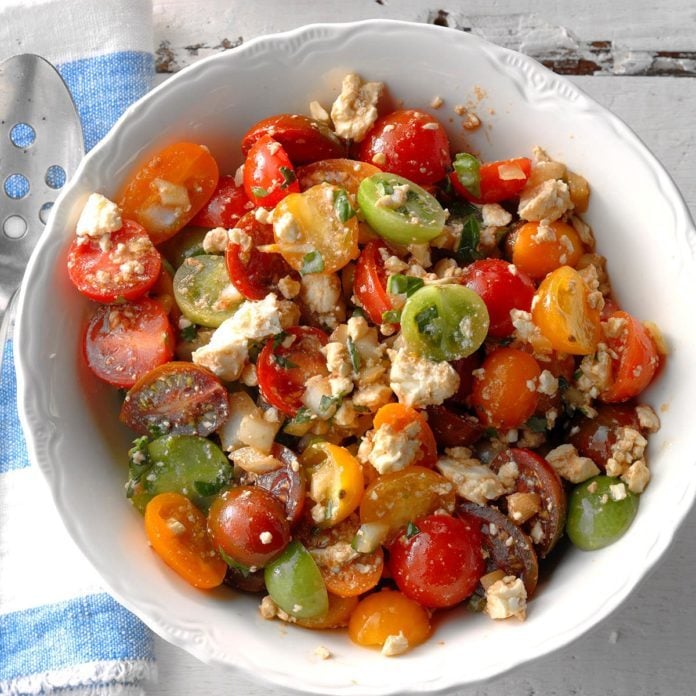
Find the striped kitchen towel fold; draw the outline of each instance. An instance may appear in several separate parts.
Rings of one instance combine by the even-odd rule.
[[[65,533],[42,477],[29,463],[17,414],[13,343],[8,341],[0,382],[0,694],[129,695],[143,694],[146,683],[156,675],[151,634],[142,623],[105,593],[97,576]],[[0,60],[18,53],[37,53],[56,65],[70,89],[82,119],[86,150],[97,144],[125,109],[151,88],[154,72],[151,1],[147,0],[29,0],[20,2],[0,3]]]

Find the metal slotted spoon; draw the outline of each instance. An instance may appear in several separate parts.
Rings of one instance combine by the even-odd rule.
[[[0,369],[2,364],[5,343],[14,314],[19,287],[30,256],[44,228],[51,207],[63,185],[74,173],[84,153],[83,135],[78,114],[69,91],[59,74],[49,62],[37,55],[24,54],[11,57],[0,64]]]

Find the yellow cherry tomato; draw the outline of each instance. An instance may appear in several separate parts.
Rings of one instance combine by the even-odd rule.
[[[358,604],[358,597],[341,597],[328,592],[328,608],[327,612],[316,617],[302,618],[296,618],[295,623],[305,628],[318,630],[323,629],[330,629],[346,627],[349,622],[350,616]]]

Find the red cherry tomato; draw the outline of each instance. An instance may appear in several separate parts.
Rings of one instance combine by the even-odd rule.
[[[129,388],[146,373],[172,359],[175,339],[165,308],[154,299],[144,298],[140,301],[121,305],[103,305],[96,307],[84,336],[84,353],[88,365],[97,377],[117,387]]]
[[[275,291],[279,280],[288,275],[297,279],[297,274],[279,253],[259,251],[257,247],[274,243],[273,225],[258,222],[253,211],[244,215],[235,226],[251,237],[251,248],[245,250],[240,244],[228,243],[226,253],[226,263],[229,276],[233,284],[245,298],[253,300],[262,300],[270,291]]]
[[[294,165],[300,165],[324,159],[344,157],[346,149],[340,138],[325,125],[313,119],[298,114],[279,114],[260,121],[250,128],[244,136],[241,144],[242,152],[245,156],[256,142],[265,135],[270,136],[281,144]]]
[[[457,372],[460,379],[459,387],[457,391],[448,401],[457,404],[468,405],[470,395],[473,389],[474,383],[474,376],[473,371],[480,367],[483,359],[480,352],[477,351],[469,356],[455,360],[450,363]]]
[[[525,185],[531,173],[531,160],[526,157],[512,159],[481,164],[479,169],[480,185],[480,197],[475,197],[462,185],[454,172],[450,173],[450,179],[456,192],[465,199],[478,204],[496,203],[509,199],[518,197]],[[515,178],[508,178],[511,173],[515,173]]]
[[[464,284],[479,295],[485,302],[490,318],[489,336],[501,338],[510,335],[514,329],[510,316],[510,310],[515,309],[530,311],[535,288],[531,279],[506,261],[499,259],[483,259],[476,261],[465,268],[462,278]]]
[[[274,208],[280,200],[290,193],[299,193],[300,189],[294,168],[286,152],[281,144],[268,135],[262,135],[249,150],[244,165],[244,188],[247,196],[255,205],[267,208]]]
[[[371,241],[364,247],[356,264],[354,283],[354,292],[359,302],[372,322],[378,325],[384,324],[383,314],[393,309],[392,303],[386,290],[387,275],[384,267],[384,263],[380,250],[388,248],[382,241]]]
[[[296,524],[301,518],[305,502],[307,485],[306,476],[295,453],[288,448],[276,442],[273,444],[272,455],[283,463],[282,467],[258,476],[255,481],[255,485],[268,491],[273,495],[284,505],[287,519],[291,525]]]
[[[302,398],[307,380],[316,375],[327,375],[326,359],[319,350],[328,342],[328,338],[324,332],[314,327],[295,326],[285,330],[285,337],[269,339],[259,355],[257,362],[257,374],[261,395],[271,404],[293,418],[302,406]]]
[[[390,547],[390,569],[395,582],[403,594],[427,607],[447,607],[456,605],[473,593],[485,568],[482,547],[483,540],[478,525],[469,520],[461,520],[448,515],[434,514],[414,521],[415,528],[401,534]]]
[[[235,227],[239,219],[253,207],[243,187],[235,185],[235,177],[226,175],[220,177],[218,184],[210,199],[191,221],[192,226],[206,227],[210,228],[221,227],[228,229]]]
[[[152,243],[145,229],[137,223],[130,220],[124,220],[122,228],[110,234],[108,246],[102,249],[99,242],[91,239],[81,244],[76,238],[69,249],[67,266],[69,277],[78,290],[90,299],[100,302],[108,303],[124,300],[134,300],[143,296],[157,281],[161,268],[161,256]]]
[[[421,185],[433,184],[443,179],[451,167],[451,161],[448,137],[442,125],[431,115],[415,110],[397,110],[377,120],[360,145],[359,159],[376,165],[385,171],[395,173]]]
[[[624,311],[617,311],[609,318],[624,319],[626,323],[625,329],[616,337],[609,338],[607,342],[610,349],[614,351],[618,357],[612,360],[612,378],[610,387],[599,395],[600,400],[607,402],[618,402],[625,401],[641,393],[651,382],[659,365],[659,357],[655,344],[645,328],[639,321]]]
[[[428,421],[437,442],[441,447],[469,447],[482,437],[484,430],[482,423],[474,416],[453,405],[434,405],[428,407]]]

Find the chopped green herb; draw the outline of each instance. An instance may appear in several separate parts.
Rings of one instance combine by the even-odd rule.
[[[480,198],[481,193],[480,182],[480,162],[476,157],[468,153],[458,153],[453,162],[453,167],[459,182],[473,197]]]
[[[419,333],[434,337],[439,331],[437,326],[432,322],[440,316],[437,307],[434,305],[429,305],[417,313],[414,317]]]
[[[320,400],[319,406],[319,410],[324,414],[328,413],[334,406],[338,406],[342,398],[342,395],[334,396],[323,395]]]
[[[480,223],[475,214],[470,214],[463,220],[459,243],[456,250],[456,256],[461,262],[470,263],[482,257],[481,253],[477,250],[480,242]]]
[[[384,324],[395,323],[399,323],[401,316],[401,310],[389,310],[382,313],[382,321]]]
[[[285,189],[297,180],[295,173],[292,168],[284,166],[280,166],[280,172],[283,177],[284,182],[280,187],[281,189]]]
[[[249,576],[252,572],[250,568],[238,562],[232,558],[220,547],[218,547],[218,551],[221,557],[227,564],[231,568],[238,570],[245,578]]]
[[[360,405],[353,405],[353,410],[357,413],[369,413],[370,411],[368,407]]]
[[[497,429],[490,427],[489,427],[484,430],[484,437],[489,438],[498,438],[499,436]]]
[[[288,334],[282,330],[281,332],[273,336],[273,350],[276,350],[283,342],[287,338]]]
[[[409,521],[406,530],[406,535],[407,539],[409,539],[416,535],[420,533],[420,530],[413,522]]]
[[[219,481],[211,482],[205,481],[195,481],[193,484],[196,493],[202,497],[207,497],[215,495],[225,486],[225,481]]]
[[[263,198],[269,195],[269,191],[265,188],[257,186],[251,187],[251,191],[254,196],[258,198]]]
[[[351,337],[349,336],[347,340],[347,347],[349,354],[352,366],[355,373],[359,372],[361,365],[361,358],[359,353],[357,350]]]
[[[348,197],[346,190],[341,188],[334,193],[334,207],[337,216],[340,222],[344,223],[355,216],[356,212],[353,208]]]
[[[352,316],[353,317],[359,317],[366,318],[366,315],[364,311],[361,307],[357,306],[353,309]]]
[[[197,338],[198,326],[192,323],[187,326],[181,329],[180,330],[180,336],[183,341],[188,342],[194,341]]]
[[[574,373],[573,376],[573,380],[575,381],[579,380],[582,375],[582,371],[581,369],[577,369]]]
[[[545,432],[547,428],[547,423],[546,418],[538,416],[531,416],[525,424],[525,426],[532,431],[538,433]]]
[[[301,275],[306,275],[314,273],[321,273],[324,269],[324,259],[319,251],[313,251],[308,253],[303,257],[301,270],[300,271]]]
[[[287,357],[282,355],[278,355],[277,353],[273,353],[273,359],[275,363],[284,369],[296,368],[299,366]]]
[[[484,611],[486,606],[486,599],[484,596],[477,594],[473,594],[468,601],[467,606],[469,610],[475,613],[480,613]]]
[[[154,423],[149,426],[148,431],[150,438],[154,439],[162,436],[168,433],[170,429],[169,427],[160,424]]]
[[[559,388],[562,392],[567,390],[570,386],[568,381],[563,375],[559,375],[558,380]]]
[[[424,286],[424,281],[420,278],[398,274],[394,275],[390,275],[387,284],[387,291],[392,294],[405,294],[408,298],[417,290]]]
[[[288,424],[299,424],[306,423],[310,421],[312,417],[312,413],[308,408],[303,406],[299,409],[297,413],[293,418],[288,421]]]

